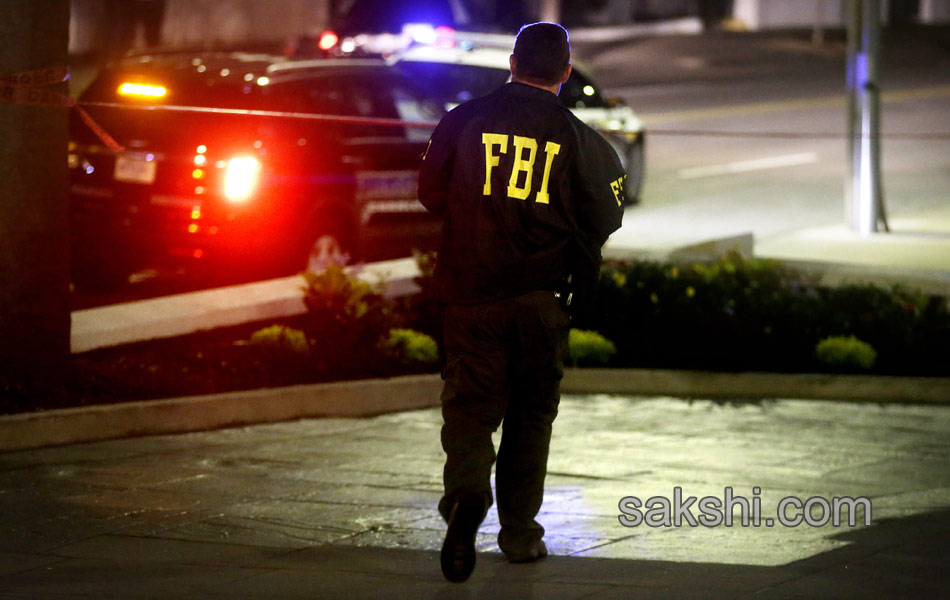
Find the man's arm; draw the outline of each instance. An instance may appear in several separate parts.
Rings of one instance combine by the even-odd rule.
[[[626,181],[626,174],[615,151],[600,134],[590,128],[584,127],[579,130],[579,145],[576,163],[574,194],[572,199],[575,206],[575,218],[580,229],[592,246],[598,248],[606,241],[610,234],[620,228],[623,214],[624,185]]]
[[[451,123],[451,117],[447,114],[436,128],[431,137],[424,155],[418,178],[418,197],[421,203],[430,211],[438,215],[443,214],[446,208],[455,153],[453,127]]]

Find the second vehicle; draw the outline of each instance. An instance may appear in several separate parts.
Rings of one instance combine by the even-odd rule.
[[[79,112],[72,115],[70,151],[74,282],[111,288],[124,282],[132,271],[148,266],[168,264],[220,272],[289,273],[334,262],[390,257],[436,242],[439,225],[416,200],[416,172],[432,126],[445,111],[408,78],[376,59],[296,62],[268,55],[179,52],[130,56],[101,73],[79,100],[93,120],[92,128]]]

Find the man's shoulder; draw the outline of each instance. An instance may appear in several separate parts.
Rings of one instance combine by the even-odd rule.
[[[441,119],[437,128],[437,134],[446,135],[451,135],[458,134],[472,118],[489,104],[494,93],[467,101],[456,106],[447,112]]]
[[[601,146],[609,146],[609,144],[602,134],[589,124],[584,122],[574,113],[565,107],[567,113],[567,117],[575,133],[579,146],[583,147],[592,145]]]
[[[446,115],[446,118],[450,118],[456,120],[464,120],[470,118],[474,114],[498,101],[501,96],[502,87],[490,93],[464,102],[451,109]]]

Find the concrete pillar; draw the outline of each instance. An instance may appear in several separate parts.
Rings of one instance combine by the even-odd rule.
[[[921,23],[930,24],[943,24],[950,23],[950,0],[920,0],[920,12],[919,19]]]
[[[0,75],[8,76],[0,85],[3,97],[11,102],[0,102],[0,224],[0,395],[29,397],[63,392],[62,383],[68,380],[70,343],[68,183],[67,153],[68,111],[56,105],[58,95],[67,93],[67,85],[60,80],[66,73],[49,70],[68,66],[69,0],[2,0],[0,6]]]
[[[560,22],[561,14],[560,0],[541,0],[539,20],[549,22],[556,23]]]
[[[758,30],[791,27],[814,27],[818,21],[825,27],[839,27],[844,25],[844,0],[823,0],[816,16],[815,2],[802,0],[791,2],[784,0],[734,0],[733,9],[733,17],[743,23],[750,30]]]

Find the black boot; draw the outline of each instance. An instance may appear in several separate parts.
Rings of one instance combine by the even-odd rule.
[[[459,496],[452,508],[448,521],[448,527],[441,552],[441,569],[447,580],[454,582],[464,582],[469,578],[474,569],[476,559],[475,546],[475,536],[485,511],[483,498],[479,495],[472,493],[466,493]]]

